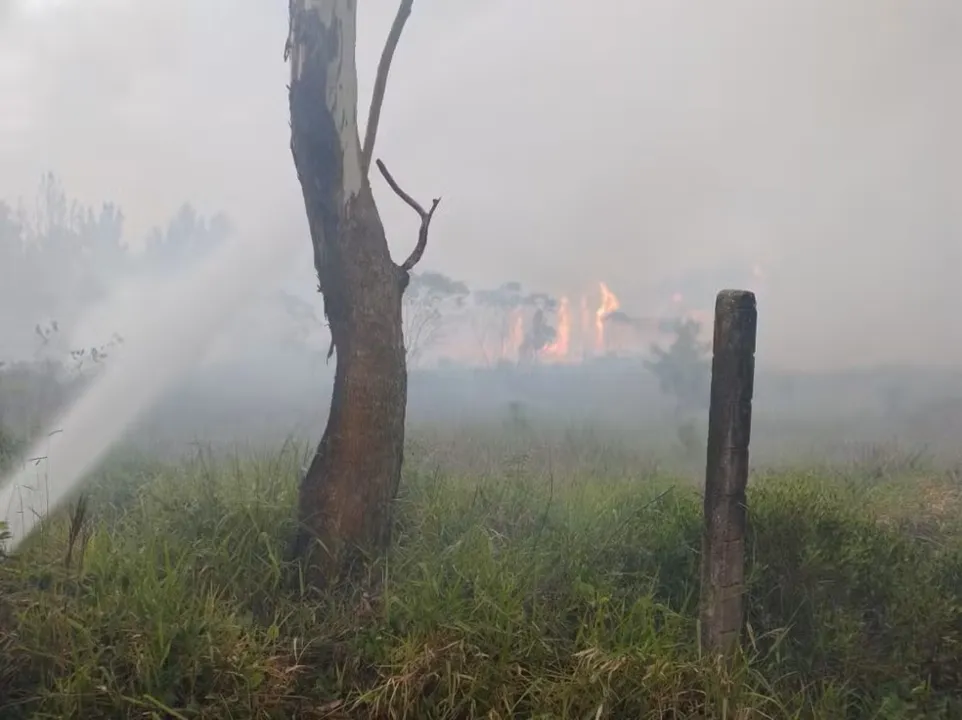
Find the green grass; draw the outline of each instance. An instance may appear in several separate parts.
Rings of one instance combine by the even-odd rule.
[[[18,556],[0,563],[0,718],[39,718],[923,718],[962,717],[962,507],[955,478],[915,465],[770,473],[754,477],[750,494],[749,624],[742,655],[728,668],[698,654],[696,621],[701,504],[699,490],[644,463],[632,474],[624,457],[608,464],[598,454],[574,471],[556,455],[554,472],[513,458],[484,472],[434,471],[425,447],[412,457],[400,504],[396,548],[366,586],[320,598],[302,587],[297,567],[284,560],[293,525],[300,452],[290,446],[271,456],[117,467],[90,490],[86,505],[47,522]]]

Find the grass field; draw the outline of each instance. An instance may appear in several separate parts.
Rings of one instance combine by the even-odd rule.
[[[750,487],[749,626],[743,653],[729,668],[698,654],[697,602],[701,499],[695,483],[591,437],[569,438],[550,452],[525,452],[521,442],[492,443],[425,433],[412,441],[398,520],[396,548],[387,562],[373,569],[368,585],[321,598],[302,587],[297,567],[285,561],[303,452],[292,445],[268,454],[216,458],[203,454],[178,464],[115,458],[92,484],[84,500],[45,524],[18,556],[0,562],[0,718],[29,718],[962,718],[962,481],[920,459],[873,454],[844,467],[756,472]]]

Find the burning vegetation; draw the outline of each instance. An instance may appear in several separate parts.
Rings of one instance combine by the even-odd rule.
[[[646,316],[633,315],[623,309],[622,302],[606,282],[601,282],[584,292],[556,297],[540,292],[526,293],[519,282],[509,282],[491,290],[468,291],[466,287],[435,273],[414,276],[405,304],[406,330],[410,356],[427,364],[450,363],[472,366],[576,364],[607,356],[647,357],[653,345],[670,339],[674,320],[698,316],[697,311],[686,310],[678,293],[666,311]]]

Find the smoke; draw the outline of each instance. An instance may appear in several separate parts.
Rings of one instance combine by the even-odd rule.
[[[547,0],[472,4],[419,0],[396,57],[382,121],[378,152],[415,197],[444,196],[425,263],[475,287],[492,287],[511,279],[559,297],[604,279],[633,315],[648,316],[664,279],[707,273],[714,279],[688,298],[708,309],[719,287],[740,282],[734,269],[763,265],[766,279],[753,283],[759,297],[759,362],[805,368],[881,362],[960,364],[962,350],[949,297],[957,283],[962,251],[962,150],[957,129],[962,123],[962,89],[954,77],[962,60],[962,5],[944,0],[881,0],[709,3]],[[272,189],[290,177],[282,49],[286,30],[286,5],[253,0],[155,3],[61,0],[45,12],[8,12],[3,37],[0,88],[4,101],[0,196],[26,194],[44,169],[56,170],[87,202],[116,199],[125,211],[133,244],[184,200],[228,214],[244,227],[249,209],[270,206]],[[360,96],[368,98],[380,49],[395,10],[393,2],[361,3],[358,54]],[[415,239],[417,219],[377,181],[376,189],[394,253],[405,256]]]
[[[125,332],[125,342],[108,360],[104,372],[51,429],[53,433],[31,450],[28,457],[47,457],[40,467],[26,466],[0,485],[0,509],[11,533],[8,550],[14,550],[43,516],[54,510],[74,491],[94,466],[142,413],[151,407],[169,387],[195,365],[214,340],[226,320],[237,315],[255,294],[251,289],[278,282],[290,265],[291,257],[303,244],[303,234],[290,231],[280,233],[275,226],[248,232],[216,249],[208,258],[167,281],[146,281],[115,294],[96,313],[102,318],[111,318]]]

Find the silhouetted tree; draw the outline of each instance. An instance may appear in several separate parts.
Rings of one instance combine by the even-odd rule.
[[[42,178],[32,213],[21,205],[15,212],[8,204],[0,203],[0,325],[8,351],[23,355],[27,350],[36,321],[56,320],[66,328],[93,303],[103,298],[111,282],[130,269],[130,256],[123,240],[123,215],[115,205],[105,202],[98,211],[69,200],[61,184],[53,174],[48,173]]]
[[[409,364],[416,364],[426,350],[435,345],[443,338],[447,325],[464,306],[470,291],[464,283],[437,272],[426,272],[418,274],[412,273],[409,286],[404,294],[402,307],[403,329]]]
[[[521,319],[525,330],[518,339],[520,359],[531,359],[536,352],[552,342],[557,332],[548,319],[558,306],[557,300],[542,292],[525,293],[522,284],[516,281],[509,281],[494,289],[474,291],[474,303],[478,312],[474,320],[474,330],[482,351],[490,365],[492,360],[488,345],[492,336],[497,347],[497,358],[503,360],[507,350],[508,341],[514,332],[517,321]]]
[[[472,328],[482,353],[488,366],[504,359],[510,334],[512,330],[513,316],[521,308],[523,301],[523,293],[521,283],[514,281],[509,281],[496,288],[476,290],[473,294],[475,312],[472,318]],[[494,347],[489,347],[493,339]]]
[[[545,308],[537,307],[525,332],[519,352],[520,360],[531,361],[536,358],[537,353],[552,343],[558,334],[556,328],[549,324],[546,318]]]
[[[191,263],[200,259],[226,240],[230,233],[231,225],[226,216],[219,213],[210,218],[203,217],[190,203],[184,203],[163,229],[155,228],[149,235],[146,242],[143,257],[143,265],[150,272],[164,272],[179,271]]]
[[[678,438],[687,451],[694,451],[696,442],[693,415],[708,408],[710,389],[710,345],[699,340],[701,325],[692,319],[670,321],[664,328],[674,334],[674,339],[667,350],[655,345],[651,348],[654,359],[645,361],[645,365],[657,377],[662,391],[674,398]]]
[[[559,304],[556,299],[544,293],[535,292],[527,295],[523,298],[523,305],[534,310],[531,321],[526,327],[519,353],[521,361],[536,361],[539,352],[554,342],[557,337],[558,331],[557,327],[551,324],[548,318],[558,310]]]
[[[382,162],[376,164],[392,190],[421,216],[418,244],[402,264],[392,261],[384,229],[373,196],[369,176],[378,124],[392,58],[414,0],[401,1],[379,64],[363,145],[357,122],[357,77],[355,59],[357,0],[289,0],[290,31],[285,56],[290,59],[291,150],[304,198],[314,253],[314,263],[332,338],[329,356],[336,352],[336,370],[329,418],[318,448],[301,484],[299,510],[301,529],[294,550],[307,560],[308,576],[314,584],[330,583],[357,567],[357,558],[382,554],[390,545],[393,502],[398,490],[403,457],[407,388],[407,373],[402,324],[402,296],[410,281],[410,273],[425,252],[430,221],[440,199],[427,211],[398,186]]]

